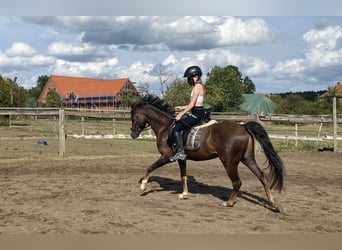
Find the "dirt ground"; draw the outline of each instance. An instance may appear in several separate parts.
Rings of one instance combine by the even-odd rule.
[[[228,197],[231,190],[231,183],[218,159],[202,162],[188,162],[188,169],[190,197],[186,200],[178,200],[177,195],[181,190],[177,163],[168,164],[152,173],[147,192],[141,196],[139,189],[139,181],[148,165],[158,158],[157,153],[134,150],[127,154],[100,155],[95,153],[76,157],[69,156],[64,158],[52,157],[36,157],[12,158],[5,155],[21,149],[7,146],[2,141],[0,164],[0,234],[63,234],[67,233],[98,234],[161,233],[192,234],[207,233],[211,234],[234,233],[263,234],[295,234],[337,232],[342,232],[342,155],[329,152],[289,153],[280,154],[286,167],[285,191],[281,193],[274,192],[276,200],[282,205],[284,213],[274,213],[263,206],[265,195],[262,186],[251,172],[242,165],[238,168],[243,185],[236,204],[233,208],[222,207],[222,202]],[[258,160],[261,164],[265,159],[258,154]]]

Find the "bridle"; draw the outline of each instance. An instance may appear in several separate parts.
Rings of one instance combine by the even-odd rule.
[[[130,131],[138,135],[143,131],[146,130],[150,128],[150,124],[146,121],[145,120],[144,125],[140,124],[138,124],[135,120],[134,123],[134,127],[133,127],[129,130],[132,130]]]
[[[144,126],[138,125],[134,126],[134,128],[131,128],[131,131],[136,133],[139,134],[143,131],[146,130],[150,128],[150,124],[146,123]]]

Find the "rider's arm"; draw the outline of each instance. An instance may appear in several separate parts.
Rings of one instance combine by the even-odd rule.
[[[181,106],[183,107],[183,111],[182,111],[176,116],[176,120],[180,120],[182,116],[188,112],[195,106],[196,102],[197,99],[200,93],[200,85],[195,85],[192,97],[191,96],[191,100],[189,104],[185,106]]]

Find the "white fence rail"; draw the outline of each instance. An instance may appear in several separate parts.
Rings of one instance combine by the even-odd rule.
[[[116,119],[130,120],[130,110],[100,111],[93,111],[69,109],[33,108],[0,108],[0,116],[6,116],[9,120],[9,127],[12,127],[12,117],[25,116],[29,116],[33,119],[37,119],[39,117],[56,117],[57,128],[55,131],[59,139],[59,156],[64,157],[65,153],[65,137],[66,139],[65,124],[68,117],[81,117],[80,128],[82,132],[80,134],[68,135],[77,138],[126,138],[130,136],[116,133]],[[264,117],[258,117],[254,115],[226,113],[214,113],[210,116],[214,119],[219,120],[229,120],[239,122],[244,122],[252,120],[259,120],[266,123],[271,122],[292,124],[294,129],[285,133],[277,131],[268,131],[270,137],[275,139],[294,140],[297,146],[297,141],[316,141],[316,142],[329,140],[334,142],[334,151],[337,152],[337,141],[342,139],[342,137],[337,135],[337,128],[338,124],[342,124],[342,118],[336,115],[305,116],[283,115],[275,115]],[[111,135],[85,135],[85,118],[94,118],[107,119],[112,121],[112,131]],[[311,135],[307,136],[303,135],[303,131],[298,129],[298,124],[318,124],[317,136],[313,136],[311,131]],[[332,125],[334,129],[331,134],[323,134],[322,129],[323,125]],[[152,132],[145,136],[152,137]],[[0,138],[6,136],[7,135],[0,135]]]

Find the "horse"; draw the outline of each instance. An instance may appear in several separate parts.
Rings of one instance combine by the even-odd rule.
[[[281,159],[275,150],[271,142],[267,133],[261,124],[252,121],[242,124],[230,121],[222,121],[209,126],[203,134],[199,149],[195,151],[185,151],[187,155],[187,159],[178,161],[183,192],[177,196],[180,199],[188,199],[187,170],[187,160],[195,161],[201,161],[213,159],[218,157],[222,163],[230,180],[231,180],[233,189],[229,196],[228,200],[223,202],[223,206],[228,207],[232,207],[235,205],[237,196],[242,183],[238,173],[238,165],[241,162],[250,169],[253,174],[259,179],[263,186],[272,211],[282,212],[282,207],[274,200],[271,190],[274,189],[281,192],[284,186],[284,167]],[[141,132],[149,127],[152,129],[156,137],[156,142],[160,157],[152,164],[147,168],[145,174],[141,180],[140,191],[142,195],[146,190],[149,177],[154,170],[163,166],[171,162],[170,158],[173,154],[172,147],[168,144],[169,130],[175,120],[174,116],[174,112],[168,104],[163,100],[156,96],[150,95],[146,95],[137,103],[131,105],[131,119],[132,123],[131,132],[132,139],[138,138]],[[261,146],[265,155],[268,165],[269,173],[265,174],[258,165],[255,159],[255,140],[257,140]]]

